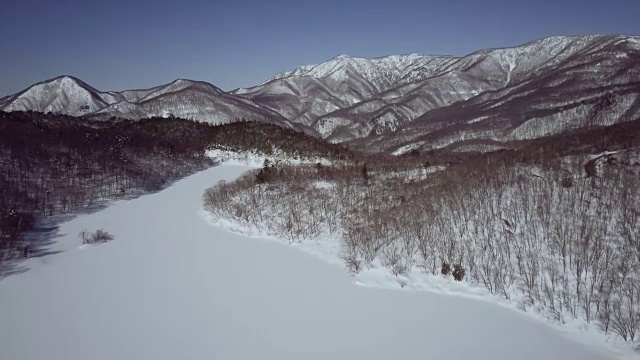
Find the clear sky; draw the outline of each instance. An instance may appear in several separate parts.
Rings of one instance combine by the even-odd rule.
[[[407,53],[463,55],[482,48],[512,46],[550,35],[606,33],[640,34],[640,0],[539,0],[535,1],[469,0],[432,1],[420,0],[317,0],[313,1],[273,0],[194,1],[184,0],[125,1],[121,0],[17,0],[3,2],[0,11],[0,97],[16,92],[33,83],[64,74],[74,75],[100,90],[119,90],[148,87],[169,82],[177,78],[187,78],[208,81],[226,90],[258,84],[278,72],[291,69],[299,65],[322,62],[340,53],[365,57]]]

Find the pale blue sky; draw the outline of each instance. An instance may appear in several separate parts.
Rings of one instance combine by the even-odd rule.
[[[64,74],[76,76],[101,90],[117,90],[155,86],[181,77],[207,81],[226,90],[258,84],[276,73],[305,64],[322,62],[340,53],[366,57],[403,53],[417,53],[463,55],[482,48],[512,46],[546,36],[566,34],[615,33],[640,34],[640,1],[620,0],[599,1],[585,0],[519,2],[495,0],[482,1],[472,0],[444,1],[401,0],[395,1],[362,0],[296,1],[287,0],[183,1],[166,1],[21,0],[4,3],[0,14],[0,96],[16,92],[35,82]]]

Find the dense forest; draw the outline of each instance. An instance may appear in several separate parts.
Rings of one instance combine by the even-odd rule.
[[[24,235],[40,218],[92,207],[97,201],[157,191],[172,181],[213,165],[213,160],[206,156],[206,150],[216,148],[244,151],[271,152],[275,149],[293,157],[318,156],[346,157],[351,155],[342,147],[328,144],[305,134],[273,125],[243,121],[231,124],[215,126],[205,123],[175,118],[153,118],[136,121],[115,118],[101,121],[61,115],[32,112],[0,112],[0,261],[20,255],[25,248]]]
[[[331,165],[276,165],[271,162],[233,182],[219,184],[207,190],[203,198],[205,206],[214,216],[233,220],[242,225],[290,242],[322,241],[325,237],[338,237],[342,245],[341,256],[347,269],[355,273],[371,267],[386,267],[402,284],[415,276],[448,276],[477,285],[527,311],[537,311],[559,323],[577,318],[597,324],[603,331],[633,342],[640,330],[640,195],[640,120],[628,123],[576,131],[537,140],[509,144],[510,148],[489,153],[412,152],[400,157],[373,156],[356,161]]]

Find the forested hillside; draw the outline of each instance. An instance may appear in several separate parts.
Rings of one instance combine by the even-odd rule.
[[[439,151],[424,153],[417,151],[395,158],[370,156],[366,161],[332,165],[275,165],[271,163],[232,182],[213,186],[203,196],[205,206],[215,218],[230,219],[241,226],[294,243],[318,243],[338,238],[341,245],[340,256],[349,270],[356,273],[370,269],[387,269],[402,287],[427,276],[444,275],[479,286],[526,311],[534,310],[561,324],[577,318],[597,325],[603,331],[633,342],[640,327],[640,209],[640,120],[606,127],[593,127],[537,140],[511,143],[513,150],[474,154]]]
[[[157,191],[172,181],[213,165],[213,160],[206,156],[206,149],[223,148],[238,151],[270,152],[276,149],[285,154],[296,157],[315,156],[337,156],[348,153],[344,148],[329,144],[295,131],[263,123],[241,122],[216,126],[210,124],[175,118],[155,118],[133,121],[113,118],[105,121],[94,121],[84,118],[33,112],[0,112],[0,260],[17,255],[27,244],[23,244],[23,235],[39,218],[91,207],[97,201]]]

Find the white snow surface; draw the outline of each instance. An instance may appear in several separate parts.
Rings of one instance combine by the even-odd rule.
[[[204,190],[220,180],[230,181],[252,167],[232,165],[222,165],[193,175],[158,193],[118,202],[99,212],[81,215],[59,227],[52,250],[62,253],[27,260],[21,264],[29,270],[0,280],[0,354],[3,359],[155,359],[393,359],[400,358],[459,359],[578,359],[582,360],[616,358],[615,354],[601,347],[580,343],[565,336],[556,328],[514,310],[485,301],[433,292],[392,291],[355,285],[353,278],[343,269],[293,247],[229,232],[209,222],[200,200]],[[94,230],[102,228],[115,235],[113,241],[97,246],[81,245],[77,235],[83,229]],[[385,282],[385,274],[370,272],[357,280],[375,286]]]

